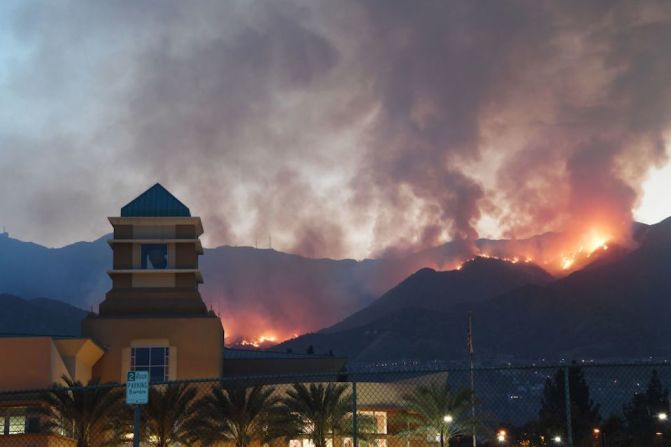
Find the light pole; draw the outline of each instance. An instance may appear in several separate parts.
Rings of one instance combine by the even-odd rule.
[[[442,427],[439,437],[440,446],[443,447],[444,441],[446,437],[447,439],[449,444],[450,435],[449,434],[449,427],[446,426],[444,429]],[[453,422],[453,418],[452,415],[448,414],[443,417],[443,421],[448,425]]]
[[[594,436],[598,439],[601,447],[605,447],[605,434],[599,427],[593,429]]]
[[[657,420],[662,424],[664,424],[668,419],[668,413],[664,412],[659,412],[656,416]],[[656,435],[656,438],[658,438],[660,443],[664,442],[663,441],[664,435],[664,427],[662,427],[662,429],[654,434]]]

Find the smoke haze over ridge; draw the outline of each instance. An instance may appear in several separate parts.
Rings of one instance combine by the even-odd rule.
[[[484,221],[505,236],[521,238],[551,230],[585,232],[596,226],[612,236],[625,237],[648,170],[666,163],[671,117],[671,5],[667,2],[572,1],[553,3],[508,0],[499,2],[317,1],[281,1],[181,2],[173,1],[112,2],[8,2],[0,8],[0,136],[0,222],[24,239],[55,245],[108,232],[106,218],[158,179],[204,220],[207,245],[266,243],[269,233],[276,248],[313,257],[358,257],[390,255],[433,246],[450,239],[476,239]]]

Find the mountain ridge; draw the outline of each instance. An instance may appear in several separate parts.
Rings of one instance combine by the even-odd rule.
[[[242,340],[265,335],[281,339],[330,327],[364,308],[405,280],[409,275],[425,267],[443,270],[448,266],[455,266],[474,252],[487,252],[494,256],[512,246],[543,251],[544,244],[552,245],[561,234],[548,233],[523,240],[498,240],[454,241],[418,252],[392,258],[355,260],[314,259],[270,249],[224,246],[206,249],[200,264],[205,280],[200,290],[207,304],[221,315],[228,337]],[[112,284],[105,272],[111,267],[111,251],[107,243],[108,234],[92,242],[80,242],[59,248],[47,248],[31,242],[18,241],[3,234],[0,238],[0,291],[27,298],[46,296],[64,301],[79,308],[95,310]],[[644,236],[649,226],[636,225],[636,232]]]
[[[473,242],[455,241],[433,248],[393,258],[354,260],[314,259],[270,249],[227,246],[206,248],[199,265],[205,280],[200,289],[205,302],[221,315],[228,335],[237,338],[247,338],[269,333],[279,339],[329,326],[372,303],[375,299],[419,269],[427,266],[437,268],[456,263],[467,256],[465,251],[482,250],[504,245],[510,242],[481,239]],[[106,273],[112,263],[112,253],[107,243],[110,234],[90,242],[79,242],[59,248],[50,248],[2,235],[0,241],[0,291],[27,298],[46,296],[63,301],[80,308],[95,310],[112,284]],[[550,234],[531,239],[527,243],[537,247],[541,238],[555,236]],[[251,327],[256,333],[249,333]]]
[[[665,219],[641,236],[639,247],[627,253],[618,250],[602,253],[590,266],[547,284],[527,284],[488,299],[457,303],[444,312],[418,307],[399,308],[359,327],[350,327],[338,332],[322,331],[287,341],[276,348],[299,351],[310,346],[316,351],[333,350],[338,355],[346,355],[355,363],[372,363],[403,359],[423,361],[466,359],[466,320],[469,313],[473,315],[475,348],[481,361],[492,361],[514,357],[533,361],[542,358],[560,359],[581,357],[614,358],[641,358],[650,355],[671,356],[671,347],[662,341],[671,337],[671,330],[666,323],[671,311],[671,219]]]

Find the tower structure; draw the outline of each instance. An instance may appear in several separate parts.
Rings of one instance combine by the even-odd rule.
[[[106,353],[94,368],[93,375],[104,381],[124,381],[129,370],[148,370],[152,380],[158,381],[196,378],[219,377],[222,371],[224,331],[219,318],[207,308],[200,295],[198,288],[203,279],[198,267],[198,257],[204,252],[199,238],[203,231],[201,218],[192,216],[189,209],[162,186],[157,183],[121,209],[120,216],[108,218],[114,229],[113,238],[109,242],[113,252],[113,266],[108,273],[112,281],[112,287],[99,307],[99,313],[90,315],[82,323],[82,334],[95,340],[106,349]]]

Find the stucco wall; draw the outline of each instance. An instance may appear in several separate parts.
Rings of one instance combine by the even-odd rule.
[[[51,386],[54,382],[59,381],[63,374],[67,374],[67,370],[50,337],[13,337],[9,338],[0,338],[0,361],[2,373],[0,377],[0,390],[14,390],[38,388],[45,388]]]
[[[215,378],[221,375],[224,333],[220,320],[215,317],[195,317],[191,318],[89,318],[82,321],[82,330],[84,335],[92,338],[105,348],[106,352],[93,368],[93,376],[100,377],[103,382],[124,382],[128,368],[128,350],[134,341],[150,339],[165,339],[170,347],[175,347],[179,355],[175,364],[176,371],[171,371],[170,378],[176,380],[202,378]]]

